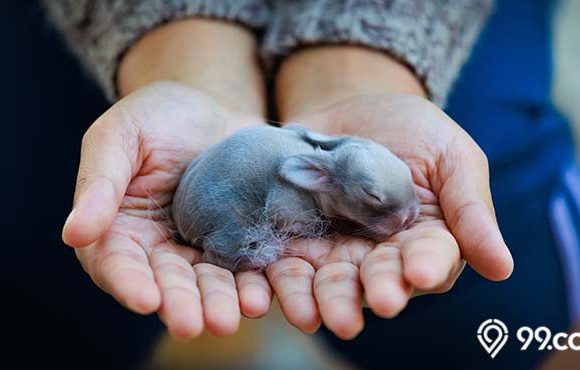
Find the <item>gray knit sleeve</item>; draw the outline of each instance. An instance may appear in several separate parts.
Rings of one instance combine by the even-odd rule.
[[[443,107],[451,86],[468,55],[491,9],[493,0],[272,0],[274,7],[274,15],[264,42],[262,52],[267,61],[272,64],[298,47],[319,44],[351,44],[368,46],[388,52],[411,67],[416,75],[421,78],[432,100]]]
[[[55,24],[64,34],[72,49],[104,89],[107,96],[113,101],[116,97],[115,76],[118,62],[125,51],[143,35],[148,31],[163,23],[191,16],[207,17],[239,22],[253,28],[264,27],[269,17],[269,9],[266,4],[266,0],[43,0],[43,4]]]

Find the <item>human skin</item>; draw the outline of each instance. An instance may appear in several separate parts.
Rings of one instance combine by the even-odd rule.
[[[163,220],[180,175],[192,158],[213,143],[245,126],[264,123],[264,93],[261,73],[255,59],[255,41],[251,33],[241,27],[216,21],[187,20],[160,27],[144,37],[123,58],[118,75],[119,93],[123,98],[93,124],[84,137],[74,206],[63,231],[63,240],[76,249],[77,257],[96,283],[130,309],[143,314],[157,312],[176,338],[196,337],[205,327],[215,335],[227,335],[236,332],[241,313],[249,317],[259,317],[267,312],[274,292],[277,296],[288,321],[305,332],[316,332],[322,320],[341,338],[353,338],[363,326],[359,302],[364,295],[369,306],[383,316],[393,316],[402,309],[412,290],[406,279],[413,270],[405,266],[405,280],[397,259],[403,250],[418,250],[415,260],[436,258],[428,263],[439,268],[417,269],[424,282],[412,286],[425,291],[440,291],[451,286],[462,266],[458,248],[437,211],[437,200],[433,200],[431,227],[426,231],[440,232],[433,239],[444,247],[425,250],[396,246],[390,241],[392,248],[379,248],[371,243],[345,237],[329,242],[295,243],[288,248],[298,257],[287,257],[269,267],[265,273],[246,272],[233,275],[228,271],[199,261],[199,251],[171,242],[167,225]],[[337,133],[350,132],[337,114],[322,114],[323,108],[339,101],[365,112],[377,109],[374,103],[356,104],[356,99],[370,93],[379,95],[397,91],[422,94],[421,86],[406,67],[378,52],[350,61],[351,67],[328,69],[328,77],[308,55],[298,52],[284,63],[278,75],[277,103],[283,118],[297,117],[318,130]],[[511,270],[511,260],[498,232],[489,228],[498,257],[483,263],[486,276],[495,279],[505,278]],[[470,140],[478,162],[473,174],[460,173],[456,176],[474,176],[477,187],[471,190],[469,181],[456,184],[462,192],[488,191],[485,159]],[[422,100],[418,106],[401,106],[403,116],[409,108],[441,115],[436,108]],[[337,56],[323,54],[321,69],[329,68]],[[413,131],[438,126],[424,118]],[[412,245],[427,245],[430,240],[420,240]],[[339,58],[350,57],[340,48]],[[396,153],[406,159],[402,146]],[[350,130],[362,136],[367,133]],[[439,277],[447,271],[445,280]]]
[[[316,243],[304,242],[294,247],[308,254],[301,261],[279,261],[268,268],[268,276],[273,277],[280,268],[292,269],[294,276],[305,281],[301,290],[295,291],[296,296],[312,295],[317,305],[280,300],[282,308],[292,323],[294,315],[302,314],[301,321],[318,320],[318,314],[328,328],[344,338],[352,338],[363,328],[362,301],[381,317],[393,317],[404,308],[413,295],[445,292],[452,288],[464,265],[464,260],[484,277],[496,281],[506,279],[512,273],[513,261],[497,225],[489,187],[488,165],[484,153],[461,127],[425,98],[425,92],[420,82],[407,67],[383,53],[359,47],[345,46],[322,46],[300,50],[283,61],[276,79],[276,102],[282,122],[298,122],[321,133],[357,135],[370,138],[388,147],[410,166],[421,206],[419,219],[411,228],[395,235],[382,243],[372,243],[356,238],[342,237],[334,244],[321,241]]]
[[[229,272],[208,264],[199,264],[199,251],[172,242],[165,218],[169,213],[168,207],[181,174],[193,157],[213,143],[242,127],[264,123],[264,97],[261,73],[255,57],[256,43],[251,32],[242,27],[222,22],[189,19],[160,27],[142,38],[123,58],[118,74],[119,94],[124,97],[100,117],[84,135],[73,210],[63,229],[63,241],[74,247],[78,258],[95,283],[132,311],[144,314],[157,312],[174,337],[185,339],[199,335],[204,327],[216,335],[228,335],[237,330],[241,312],[252,317],[263,315],[270,305],[271,288],[263,275],[239,274],[235,277]]]

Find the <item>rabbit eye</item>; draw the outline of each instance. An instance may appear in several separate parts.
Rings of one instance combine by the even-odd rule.
[[[382,202],[383,200],[383,198],[377,193],[371,190],[367,189],[363,189],[364,193],[369,197],[378,202]]]

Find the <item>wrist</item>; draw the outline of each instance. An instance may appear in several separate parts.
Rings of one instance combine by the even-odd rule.
[[[138,89],[156,81],[171,80],[196,89],[210,96],[229,109],[262,117],[265,109],[262,73],[257,58],[257,49],[255,37],[250,30],[235,24],[213,20],[195,19],[188,19],[171,23],[157,28],[146,35],[130,48],[120,62],[116,81],[120,96],[125,96]]]
[[[407,66],[386,54],[382,52],[355,46],[324,46],[304,49],[297,52],[287,58],[282,64],[276,77],[276,101],[280,118],[284,120],[290,117],[315,111],[346,99],[361,95],[384,93],[406,93],[425,97],[426,93],[422,83]]]

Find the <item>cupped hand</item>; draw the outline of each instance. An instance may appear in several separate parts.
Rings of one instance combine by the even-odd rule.
[[[69,245],[75,247],[78,259],[97,285],[131,310],[144,314],[158,312],[172,334],[179,338],[189,338],[198,335],[204,327],[216,335],[231,334],[237,330],[241,312],[249,316],[260,316],[269,309],[271,294],[267,280],[262,274],[242,273],[234,276],[228,271],[199,261],[199,251],[180,245],[172,240],[169,205],[182,173],[192,159],[211,144],[245,126],[263,123],[263,118],[246,116],[229,111],[203,93],[176,83],[161,82],[152,84],[124,98],[105,113],[92,125],[83,138],[80,164],[73,210],[68,218],[63,231],[63,240]]]
[[[386,146],[410,166],[421,206],[419,219],[409,228],[378,244],[352,237],[340,236],[328,240],[298,241],[289,246],[289,254],[297,257],[287,257],[268,267],[267,274],[285,315],[290,323],[307,332],[315,331],[322,320],[328,328],[341,338],[353,338],[363,329],[362,301],[379,316],[390,317],[397,315],[414,295],[449,291],[461,272],[465,261],[485,278],[501,281],[509,276],[513,268],[512,258],[503,240],[496,221],[489,186],[488,164],[484,153],[463,129],[437,107],[426,100],[412,95],[378,94],[354,97],[320,110],[290,119],[321,133],[355,135],[372,139]]]

